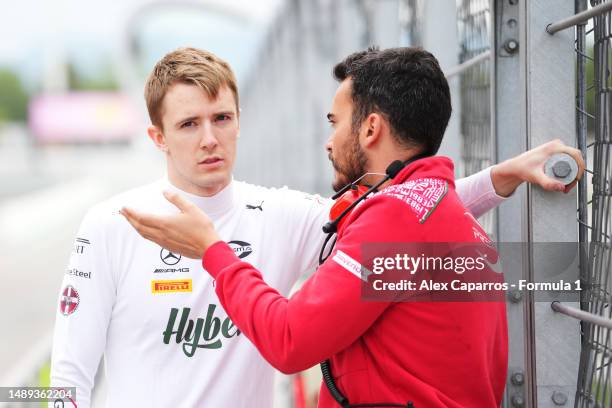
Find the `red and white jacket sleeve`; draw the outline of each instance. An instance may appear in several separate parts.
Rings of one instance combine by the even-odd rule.
[[[315,365],[347,347],[363,334],[390,304],[386,302],[365,302],[361,300],[360,255],[363,242],[381,242],[395,239],[392,230],[405,232],[416,227],[416,219],[409,216],[405,204],[396,199],[373,197],[357,209],[353,219],[340,236],[334,251],[327,261],[306,281],[301,289],[288,299],[264,282],[261,274],[251,265],[238,259],[229,246],[222,242],[218,242],[209,248],[203,257],[203,266],[216,280],[216,291],[223,306],[231,319],[254,344],[267,361],[282,372],[293,373]]]

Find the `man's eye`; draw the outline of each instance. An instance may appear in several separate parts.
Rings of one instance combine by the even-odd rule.
[[[224,114],[220,114],[222,115],[218,115],[216,118],[217,121],[227,121],[231,119],[230,115]]]
[[[195,126],[195,122],[193,121],[188,121],[186,122],[182,123],[180,127],[182,128],[186,128]]]

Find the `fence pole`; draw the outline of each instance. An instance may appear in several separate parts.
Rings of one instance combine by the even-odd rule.
[[[560,20],[575,13],[573,2],[559,2],[555,0],[534,0],[527,2],[520,2],[521,12],[526,41],[523,47],[522,75],[526,94],[524,112],[524,125],[529,147],[534,147],[558,137],[568,145],[575,145],[575,74],[574,30],[566,30],[551,36],[544,30],[548,23]],[[580,353],[580,327],[578,322],[555,314],[548,302],[535,302],[531,295],[530,306],[528,357],[531,369],[536,371],[532,390],[537,407],[552,408],[558,406],[560,401],[566,401],[567,407],[574,404]],[[546,192],[533,186],[528,193],[529,242],[534,243],[561,242],[578,242],[576,218],[576,191],[564,196]],[[574,280],[579,278],[578,266],[568,267],[575,259],[562,251],[565,246],[549,246],[544,250],[531,250],[530,259],[529,278],[536,282],[545,281],[547,270],[571,270],[568,278]]]
[[[494,134],[497,163],[526,151],[527,139],[521,122],[524,93],[520,88],[525,85],[521,82],[521,44],[524,44],[519,27],[519,4],[503,0],[494,0],[492,12],[494,19],[493,71],[494,75],[493,84],[492,127]],[[527,406],[528,388],[528,378],[526,352],[527,324],[528,320],[526,302],[519,292],[511,292],[507,306],[509,342],[508,375],[503,406],[508,407]],[[527,190],[523,185],[514,194],[513,199],[508,201],[498,208],[498,213],[496,230],[498,242],[526,242],[528,238],[527,209]],[[522,274],[528,263],[527,254],[519,254],[504,261],[504,273],[507,281],[517,281],[525,278]],[[503,46],[510,41],[515,41],[519,48],[510,54]]]

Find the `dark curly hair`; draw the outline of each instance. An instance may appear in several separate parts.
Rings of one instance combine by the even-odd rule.
[[[349,78],[353,81],[351,87],[353,106],[352,128],[355,133],[369,114],[375,112],[384,116],[391,126],[393,135],[402,146],[419,148],[424,155],[434,155],[438,151],[452,111],[449,86],[436,58],[430,53],[420,48],[402,47],[380,50],[374,46],[365,51],[353,53],[334,67],[333,74],[337,81],[341,82]]]

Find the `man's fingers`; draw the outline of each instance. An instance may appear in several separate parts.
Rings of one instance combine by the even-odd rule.
[[[133,227],[141,234],[141,230],[145,227],[139,222],[139,214],[127,208],[123,208],[119,211]]]
[[[211,222],[204,213],[195,206],[178,195],[173,193],[164,193],[167,199],[181,209],[184,213],[167,216],[145,214],[125,207],[120,211],[142,237],[156,243],[162,247],[195,259],[201,258],[207,246],[208,241],[214,242],[218,240]],[[205,238],[210,238],[206,241],[201,238],[203,233]]]
[[[535,182],[542,188],[547,191],[554,191],[561,192],[565,191],[565,185],[562,183],[552,178],[547,176],[542,170],[536,173],[536,178]]]
[[[188,211],[192,206],[193,204],[177,193],[168,191],[164,191],[163,193],[166,199],[176,206],[180,211],[184,212]]]
[[[135,210],[125,207],[123,207],[120,212],[132,225],[136,224],[140,226],[153,227],[153,228],[158,227],[163,224],[163,220],[158,216],[150,214],[145,214]]]
[[[584,172],[585,168],[585,163],[582,155],[580,151],[580,150],[574,148],[568,147],[565,152],[566,153],[570,155],[576,162],[578,166],[578,171],[576,179],[579,180],[583,177]]]
[[[566,186],[565,187],[564,193],[568,193],[578,182],[578,179],[577,179],[573,181],[573,182]]]
[[[135,221],[139,225],[156,229],[158,229],[164,225],[164,218],[160,216],[151,214],[147,214],[143,213],[125,207],[120,211],[128,220],[133,226]]]
[[[122,211],[121,213],[125,216],[127,220],[142,237],[150,241],[154,242],[162,247],[172,250],[168,248],[168,244],[169,240],[164,235],[160,233],[159,229],[141,224],[135,219],[129,217]]]
[[[126,219],[137,231],[141,235],[145,238],[157,242],[158,237],[160,236],[159,231],[159,224],[162,222],[155,216],[142,214],[133,210],[127,208],[123,208],[119,211]]]
[[[144,227],[140,222],[139,219],[140,217],[138,213],[132,210],[125,208],[121,208],[120,212],[132,226],[140,235],[143,235],[143,231]]]
[[[134,223],[138,223],[138,218],[139,214],[135,211],[131,210],[130,208],[124,207],[119,211],[130,223],[130,224],[134,225]]]
[[[171,252],[180,254],[183,256],[193,259],[201,259],[203,255],[197,248],[182,241],[177,241],[172,238],[167,238],[165,241],[165,248],[170,250]]]

